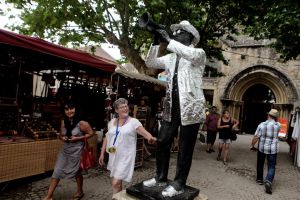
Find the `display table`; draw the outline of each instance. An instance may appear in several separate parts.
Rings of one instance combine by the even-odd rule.
[[[43,173],[49,171],[53,170],[56,161],[57,155],[63,143],[58,139],[44,139],[46,140],[19,142],[6,142],[0,143],[0,183],[12,180],[26,177]],[[97,145],[97,134],[88,139],[90,145],[94,150],[94,155],[96,155]]]

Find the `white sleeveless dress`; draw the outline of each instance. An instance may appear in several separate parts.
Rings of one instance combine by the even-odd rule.
[[[115,138],[117,126],[113,123],[118,119],[114,118],[108,124],[108,131],[106,135],[107,139],[107,148],[112,147],[112,146],[116,147],[116,153],[109,153],[109,160],[108,164],[107,169],[111,171],[110,176],[123,181],[131,182],[134,169],[136,153],[137,133],[136,129],[142,125],[139,120],[133,118],[129,118],[126,124],[118,128],[119,132],[118,136],[114,145],[113,144]]]

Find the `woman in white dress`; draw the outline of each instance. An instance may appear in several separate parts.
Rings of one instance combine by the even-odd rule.
[[[99,159],[99,164],[104,167],[104,155],[105,151],[109,153],[109,159],[107,169],[111,171],[110,177],[112,177],[112,189],[114,194],[120,192],[122,189],[122,181],[131,182],[135,164],[136,150],[137,134],[142,135],[146,140],[147,138],[149,144],[153,144],[156,142],[156,138],[151,135],[142,125],[139,120],[136,119],[129,116],[129,111],[128,102],[125,98],[120,98],[115,101],[113,105],[118,117],[111,120],[108,124],[108,131],[102,145],[101,151]]]

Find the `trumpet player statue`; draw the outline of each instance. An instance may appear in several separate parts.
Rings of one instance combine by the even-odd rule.
[[[172,37],[163,29],[159,29],[155,31],[160,34],[161,41],[167,42],[167,49],[170,53],[162,57],[158,57],[159,45],[156,41],[151,47],[146,58],[146,66],[152,68],[165,69],[168,76],[167,81],[166,97],[164,102],[163,119],[162,125],[157,139],[156,168],[156,176],[149,180],[143,181],[143,187],[150,187],[165,186],[161,193],[162,197],[172,197],[183,193],[186,187],[186,183],[192,162],[192,157],[194,148],[196,141],[200,123],[205,120],[204,106],[205,100],[201,87],[202,81],[202,76],[204,71],[206,59],[206,54],[202,48],[195,48],[200,39],[199,34],[195,27],[191,25],[188,21],[181,21],[180,23],[171,25],[170,28],[173,33]],[[178,128],[180,128],[179,143],[179,149],[177,161],[176,175],[173,181],[167,181],[171,147],[174,136],[178,133]]]

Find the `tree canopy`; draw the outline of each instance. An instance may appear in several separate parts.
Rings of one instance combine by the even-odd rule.
[[[21,10],[21,17],[23,24],[16,26],[12,26],[11,29],[17,29],[21,33],[46,38],[53,40],[59,40],[59,43],[64,45],[70,42],[74,45],[108,42],[118,46],[122,55],[127,59],[140,71],[144,71],[145,67],[144,61],[142,57],[146,52],[153,40],[152,35],[137,25],[138,19],[145,11],[151,14],[154,21],[167,27],[182,20],[189,20],[198,30],[200,34],[200,41],[198,45],[206,51],[208,58],[215,58],[225,62],[219,42],[220,38],[226,35],[229,39],[232,34],[246,33],[258,39],[276,39],[272,45],[282,56],[284,60],[295,59],[300,52],[299,46],[300,36],[300,23],[299,2],[291,0],[199,0],[187,0],[183,1],[173,0],[164,1],[160,0],[51,0],[5,0],[5,2],[14,4],[15,7]]]
[[[300,5],[299,1],[289,0],[285,0],[281,1],[277,0],[265,0],[261,1],[258,1],[256,5],[253,8],[254,15],[246,20],[245,27],[244,31],[257,39],[275,39],[276,41],[270,45],[275,48],[277,52],[281,54],[281,58],[285,61],[296,58],[300,53]]]

